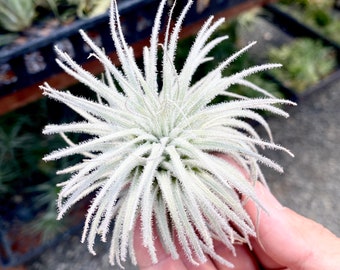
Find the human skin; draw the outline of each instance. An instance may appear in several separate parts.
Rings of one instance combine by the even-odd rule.
[[[257,194],[265,206],[267,211],[258,211],[252,200],[246,203],[245,207],[257,228],[257,238],[251,239],[252,247],[252,251],[246,245],[240,245],[236,246],[237,257],[234,257],[228,249],[221,243],[217,241],[215,242],[216,252],[235,265],[234,269],[250,270],[261,269],[317,270],[340,270],[340,239],[320,224],[302,216],[290,209],[282,206],[266,187],[259,183],[256,186]],[[160,242],[156,238],[156,245],[159,262],[156,264],[152,264],[147,249],[143,247],[142,241],[140,235],[140,228],[138,225],[134,236],[136,255],[138,264],[141,270],[213,270],[217,269],[222,270],[229,268],[210,259],[204,264],[195,266],[186,260],[184,254],[180,254],[180,259],[174,261],[170,255],[165,252]]]

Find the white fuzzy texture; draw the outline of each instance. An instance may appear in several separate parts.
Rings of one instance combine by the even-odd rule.
[[[57,49],[58,57],[57,62],[65,71],[87,86],[97,94],[98,100],[89,100],[56,90],[45,84],[42,88],[46,96],[64,103],[82,116],[83,121],[58,125],[46,125],[44,134],[61,134],[69,146],[46,155],[45,161],[54,160],[73,155],[84,155],[82,162],[57,172],[61,174],[71,174],[70,179],[62,184],[58,199],[59,219],[76,203],[89,194],[95,195],[88,210],[82,238],[83,242],[87,240],[90,252],[95,254],[94,245],[97,234],[105,242],[112,233],[110,263],[121,265],[129,255],[136,264],[133,242],[133,233],[137,219],[141,219],[143,244],[148,249],[152,262],[157,262],[154,240],[156,231],[165,249],[175,259],[180,256],[175,243],[176,236],[187,257],[193,264],[205,263],[208,255],[232,268],[232,264],[215,253],[213,240],[218,239],[235,254],[234,243],[249,243],[249,236],[256,236],[255,227],[243,206],[242,197],[255,202],[258,207],[263,208],[254,190],[254,182],[259,181],[266,183],[259,166],[259,162],[282,172],[281,166],[257,152],[257,147],[277,149],[291,153],[284,148],[273,143],[268,125],[257,110],[264,110],[287,117],[287,113],[274,105],[281,104],[294,104],[289,101],[276,98],[245,79],[248,75],[268,69],[281,66],[275,63],[251,67],[228,77],[222,77],[221,72],[237,58],[251,47],[253,43],[232,55],[196,83],[192,83],[192,77],[199,66],[210,59],[207,54],[227,36],[210,40],[211,35],[223,22],[223,18],[214,22],[211,16],[198,33],[181,71],[175,69],[174,62],[178,39],[182,22],[192,2],[188,2],[172,29],[168,22],[163,43],[158,39],[163,11],[167,0],[162,0],[154,23],[149,47],[145,47],[143,53],[144,68],[137,67],[132,48],[127,45],[121,27],[116,3],[112,2],[110,24],[114,43],[122,68],[116,67],[83,31],[79,32],[93,51],[92,56],[96,57],[105,68],[105,80],[99,80],[72,60],[67,54]],[[263,98],[252,99],[229,92],[228,88],[236,83],[263,93]],[[263,140],[246,120],[256,121],[267,130],[269,141]],[[85,133],[91,137],[86,141],[74,143],[67,138],[66,133]],[[234,97],[232,101],[214,105],[210,102],[219,95]],[[239,168],[219,156],[216,152],[224,154],[237,163]],[[157,59],[159,48],[162,52],[161,59]],[[162,70],[157,71],[157,63],[161,63]],[[161,75],[161,87],[158,79]]]

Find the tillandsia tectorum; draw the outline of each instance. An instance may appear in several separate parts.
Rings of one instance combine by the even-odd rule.
[[[250,243],[249,238],[256,235],[256,228],[243,207],[245,199],[254,201],[259,208],[265,208],[258,199],[253,186],[257,180],[266,183],[258,164],[262,163],[281,172],[280,166],[258,152],[257,147],[277,149],[290,152],[272,141],[270,129],[266,121],[257,111],[265,110],[285,117],[289,115],[275,105],[280,104],[294,104],[289,101],[276,98],[245,79],[251,74],[280,66],[279,64],[267,64],[254,66],[227,77],[222,77],[221,73],[239,56],[247,51],[254,43],[236,52],[196,82],[192,82],[193,74],[202,63],[211,60],[207,53],[228,37],[208,38],[225,20],[209,18],[202,26],[181,69],[176,71],[174,63],[181,24],[193,1],[188,2],[175,22],[171,24],[173,8],[169,12],[169,20],[165,25],[164,40],[159,40],[161,20],[167,0],[162,0],[157,11],[150,39],[150,45],[143,50],[143,67],[137,66],[132,47],[128,46],[124,38],[116,2],[111,2],[110,23],[113,41],[122,67],[117,68],[83,31],[79,31],[84,40],[93,50],[92,55],[101,62],[105,70],[105,80],[99,80],[72,60],[67,54],[57,49],[58,63],[63,69],[97,94],[98,100],[91,100],[53,89],[47,84],[41,87],[46,96],[66,104],[82,117],[84,121],[54,125],[46,125],[44,134],[61,134],[68,145],[47,155],[43,160],[50,161],[73,155],[83,155],[83,160],[75,165],[59,171],[58,174],[71,174],[69,180],[60,184],[61,189],[57,203],[60,218],[76,203],[89,194],[95,194],[87,213],[81,241],[87,240],[89,251],[95,255],[94,245],[97,234],[104,242],[112,234],[110,250],[110,263],[121,265],[129,256],[136,264],[133,235],[137,222],[141,224],[141,236],[153,262],[158,261],[154,240],[158,236],[164,248],[174,259],[180,257],[177,242],[191,263],[196,264],[204,263],[209,256],[229,266],[233,265],[216,254],[213,240],[218,239],[235,254],[234,243]],[[262,93],[264,98],[252,99],[229,92],[229,86],[239,84]],[[249,119],[259,122],[268,133],[269,141],[263,140],[249,123]],[[71,141],[65,133],[86,133],[91,139],[77,143]],[[218,96],[229,96],[232,101],[215,104],[211,101]],[[215,153],[226,155],[232,162],[225,159]]]

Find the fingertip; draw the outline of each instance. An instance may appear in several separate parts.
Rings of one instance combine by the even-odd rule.
[[[259,182],[257,182],[255,186],[256,192],[259,197],[260,201],[262,201],[264,205],[268,208],[268,210],[272,209],[273,210],[279,210],[285,207],[283,207],[283,206],[278,200],[271,192],[268,186],[266,186],[263,184]]]
[[[259,183],[255,187],[259,199],[265,208],[266,212],[262,211],[256,207],[255,203],[250,201],[245,207],[256,226],[256,233],[257,235],[253,245],[255,253],[261,262],[266,267],[273,268],[283,266],[290,267],[298,265],[309,253],[310,249],[306,244],[302,231],[301,231],[305,222],[304,218],[293,211],[283,206],[270,191],[270,190]]]
[[[258,200],[261,204],[262,208],[253,201],[248,199],[244,207],[250,216],[254,224],[257,224],[260,216],[262,212],[266,213],[266,215],[271,215],[278,211],[279,210],[284,208],[280,202],[277,199],[271,192],[268,187],[261,183],[262,182],[258,182],[255,184],[255,188]]]

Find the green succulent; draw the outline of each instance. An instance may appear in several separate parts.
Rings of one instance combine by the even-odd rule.
[[[281,0],[280,3],[288,5],[298,5],[303,7],[312,8],[316,7],[321,8],[330,8],[333,6],[334,2],[334,0]]]
[[[287,1],[281,1],[278,7],[283,11],[288,13],[299,21],[315,29],[323,35],[339,43],[340,43],[340,17],[338,13],[333,12],[333,1],[328,0],[322,1],[316,1],[318,0],[310,1],[306,0],[302,1],[285,0]]]
[[[293,88],[298,92],[302,92],[307,88],[317,83],[321,79],[330,73],[335,67],[337,63],[336,62],[335,51],[331,48],[323,46],[321,42],[306,38],[295,39],[291,44],[286,44],[278,48],[272,48],[269,52],[269,59],[272,61],[278,61],[283,63],[283,68],[271,71],[277,76],[279,80],[283,82],[287,86]]]
[[[8,31],[13,32],[19,32],[24,30],[29,27],[32,23],[35,16],[35,5],[33,0],[0,0],[0,27]]]
[[[101,14],[106,12],[109,9],[111,0],[103,0],[99,1],[95,0],[67,0],[69,4],[78,6],[77,7],[77,16],[80,17],[93,17]]]
[[[11,43],[17,38],[18,38],[18,34],[14,33],[9,33],[7,34],[1,34],[0,37],[0,47]]]
[[[34,0],[37,7],[41,7],[48,10],[52,11],[55,17],[58,17],[56,18],[60,19],[60,16],[58,8],[59,5],[62,4],[62,0]]]

